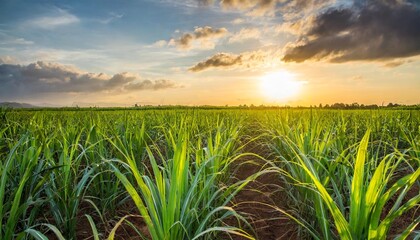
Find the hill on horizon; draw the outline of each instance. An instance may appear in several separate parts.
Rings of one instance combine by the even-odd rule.
[[[12,102],[0,102],[0,107],[18,108],[36,108],[39,107],[31,104],[26,103]]]

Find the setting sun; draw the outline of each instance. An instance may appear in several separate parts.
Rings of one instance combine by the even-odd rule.
[[[295,75],[289,72],[285,71],[280,71],[278,72],[268,73],[261,78],[261,89],[264,95],[268,98],[275,100],[286,100],[297,95],[301,88],[302,82],[296,80]]]

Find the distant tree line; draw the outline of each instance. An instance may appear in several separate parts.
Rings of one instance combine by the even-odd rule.
[[[406,105],[395,103],[388,103],[387,105],[367,104],[368,105],[355,103],[350,104],[342,103],[335,103],[330,105],[328,104],[322,105],[324,104],[305,106],[291,106],[285,105],[281,106],[275,105],[257,105],[251,104],[249,105],[245,104],[237,106],[227,106],[229,105],[221,106],[203,105],[195,106],[173,105],[143,105],[135,104],[130,107],[81,107],[77,106],[73,107],[60,107],[50,108],[46,107],[28,108],[22,108],[0,107],[0,122],[5,115],[7,111],[54,111],[59,111],[63,110],[70,111],[86,111],[99,110],[104,111],[127,110],[151,110],[174,109],[244,109],[316,109],[344,109],[342,110],[351,109],[409,109],[420,110],[420,104],[412,105]]]
[[[420,104],[412,105],[406,105],[395,103],[389,103],[386,105],[368,104],[350,103],[352,104],[342,103],[335,103],[330,105],[328,104],[322,105],[324,104],[305,106],[300,106],[292,107],[287,105],[281,106],[270,106],[262,105],[256,106],[252,104],[248,106],[249,105],[243,104],[245,105],[239,105],[238,108],[264,109],[289,109],[289,108],[308,109],[314,108],[321,109],[377,109],[381,108],[406,109],[420,109]]]
[[[321,108],[340,109],[375,109],[379,108],[379,106],[375,104],[368,105],[355,103],[350,104],[340,103],[335,103],[330,105],[328,104],[327,104],[324,106],[323,107],[321,103],[318,107]]]
[[[360,104],[356,102],[356,103],[349,104],[341,103],[336,103],[329,105],[327,104],[324,106],[321,104],[318,105],[318,108],[337,109],[369,109],[388,108],[419,108],[420,106],[420,105],[404,105],[396,103],[391,102],[386,105],[383,105],[379,106],[376,104],[370,104],[364,105],[366,104]]]

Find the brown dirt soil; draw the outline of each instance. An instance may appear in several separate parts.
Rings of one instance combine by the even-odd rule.
[[[251,182],[248,186],[237,195],[234,200],[235,209],[243,215],[247,217],[255,232],[256,239],[267,240],[296,239],[296,224],[275,208],[280,208],[285,209],[285,204],[286,200],[281,191],[281,182],[279,177],[274,173],[269,173],[260,177],[255,181]],[[261,166],[246,163],[240,166],[236,174],[236,177],[241,180],[259,171]],[[236,236],[232,239],[246,239],[242,237]]]
[[[142,239],[138,234],[132,227],[127,224],[122,224],[118,229],[116,233],[116,238],[114,238],[118,240],[133,239]],[[151,239],[151,235],[149,233],[146,225],[141,216],[131,216],[126,219],[131,222],[143,236],[147,239]]]
[[[285,209],[285,202],[284,195],[281,191],[281,182],[279,177],[274,173],[269,173],[259,177],[256,181],[252,182],[234,198],[233,205],[234,209],[246,217],[253,229],[244,229],[254,235],[257,239],[268,240],[297,239],[296,234],[296,224],[270,205]],[[234,177],[238,180],[242,180],[259,171],[265,162],[257,157],[243,157],[234,168]],[[135,231],[125,223],[118,230],[116,236],[120,239],[140,239]],[[140,217],[130,217],[129,219],[144,235],[149,236],[145,224]],[[258,153],[263,156],[267,155],[267,151],[258,146],[252,146],[245,150],[248,152]],[[132,201],[125,206],[126,210],[131,208],[133,211],[123,211],[127,214],[137,214],[137,211]],[[235,235],[229,236],[221,234],[218,239],[229,239],[240,240],[245,238]],[[227,224],[235,226],[237,220],[231,219],[226,222]]]
[[[297,225],[283,214],[271,206],[274,206],[285,210],[289,209],[286,202],[286,196],[282,189],[282,183],[280,178],[277,173],[269,173],[261,176],[256,180],[252,182],[235,197],[232,206],[238,212],[246,218],[252,227],[251,230],[241,225],[242,228],[260,240],[274,240],[299,239],[297,232]],[[238,180],[242,180],[261,170],[265,162],[257,157],[248,156],[239,160],[235,167],[233,165],[233,177]],[[89,206],[83,205],[82,210],[78,218],[77,233],[77,239],[93,239],[90,225],[84,214],[87,213],[93,217],[99,232],[105,232],[105,227]],[[392,226],[389,233],[389,239],[398,234],[411,223],[419,215],[420,207],[412,209],[407,213],[397,219]],[[107,228],[108,232],[112,229],[120,218],[127,215],[137,215],[138,211],[132,201],[128,201],[120,210],[114,220],[107,223]],[[141,239],[133,228],[124,222],[118,229],[116,233],[116,239]],[[150,239],[150,235],[144,222],[140,216],[131,216],[127,218],[146,238]],[[256,153],[270,160],[270,152],[259,144],[250,144],[244,151]],[[419,187],[414,185],[405,198],[407,200],[419,194]],[[225,234],[221,234],[218,239],[225,239],[242,240],[246,238],[234,235],[229,236]],[[397,196],[394,196],[388,203],[384,212],[383,217],[392,208]],[[226,223],[233,226],[239,226],[236,220],[230,218]],[[47,233],[48,239],[56,239],[52,233]]]
[[[420,214],[420,205],[411,209],[407,212],[401,216],[396,219],[392,224],[388,233],[387,239],[393,239],[397,235],[402,233],[403,229],[406,229]],[[392,208],[398,197],[400,192],[397,192],[386,204],[381,216],[382,219],[386,217],[386,216]],[[420,190],[418,185],[414,184],[407,193],[403,200],[403,204],[404,203],[411,199],[420,194]],[[413,172],[409,171],[401,171],[391,182],[390,186],[400,178]],[[416,228],[417,231],[420,231],[420,223]]]
[[[247,218],[253,229],[256,239],[268,240],[297,239],[297,227],[295,223],[277,209],[287,209],[286,196],[282,189],[282,183],[278,173],[266,173],[259,177],[254,181],[248,184],[234,199],[234,209]],[[234,177],[239,180],[243,180],[263,169],[266,162],[258,157],[252,156],[247,156],[239,161],[234,172]],[[265,146],[252,141],[250,144],[245,147],[244,151],[258,154],[266,159],[270,159],[270,150]],[[246,239],[239,236],[232,236],[233,240]],[[247,231],[251,233],[252,231]]]

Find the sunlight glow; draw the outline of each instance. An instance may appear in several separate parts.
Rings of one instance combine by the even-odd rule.
[[[303,82],[295,80],[295,74],[285,71],[280,71],[276,72],[269,73],[261,77],[261,89],[264,95],[268,98],[275,100],[287,100],[297,95],[299,92],[303,83]]]

